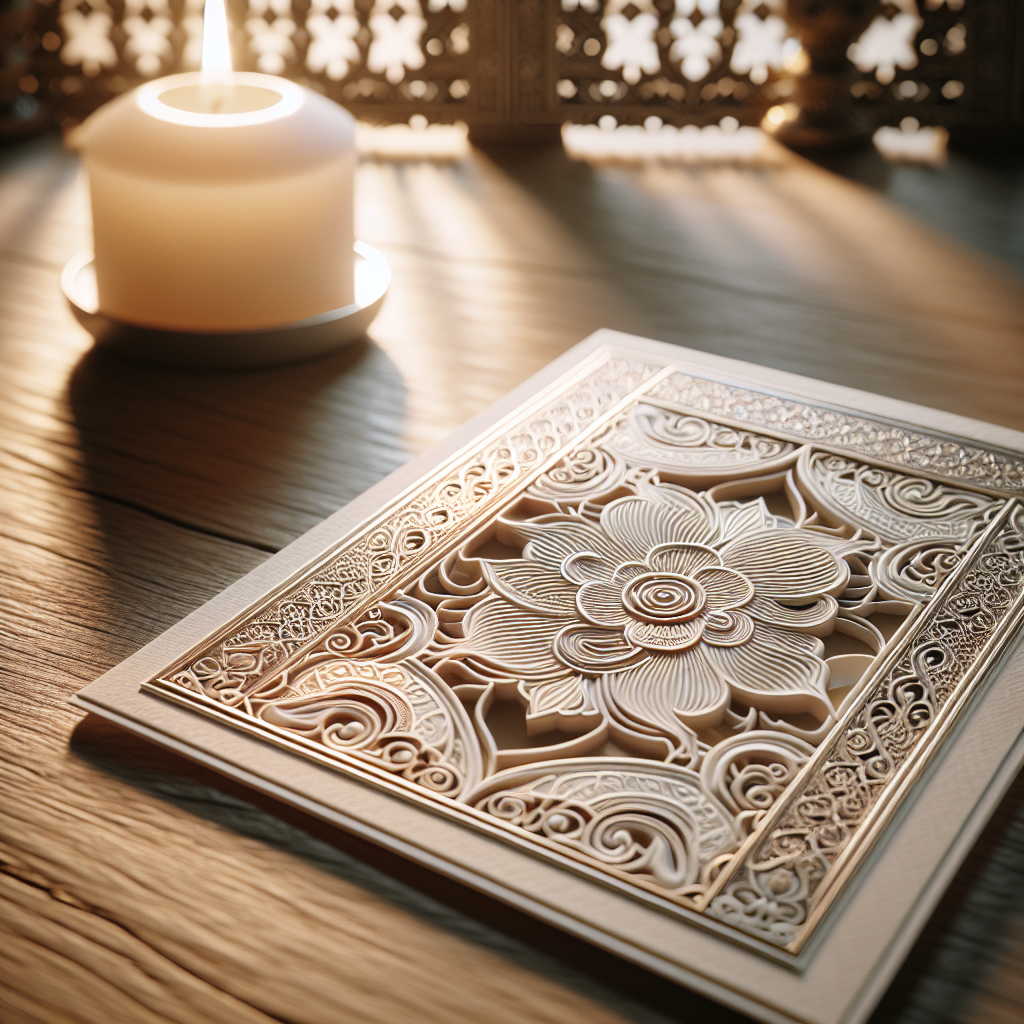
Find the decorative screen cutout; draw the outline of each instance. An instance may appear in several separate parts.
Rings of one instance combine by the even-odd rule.
[[[287,76],[324,92],[370,123],[404,123],[417,114],[431,122],[463,121],[470,125],[591,123],[609,114],[622,124],[640,124],[654,115],[667,124],[715,124],[728,115],[745,124],[757,124],[767,109],[790,98],[803,55],[785,22],[783,0],[470,0],[228,0],[236,68]],[[967,0],[901,0],[887,5],[849,52],[862,76],[851,87],[857,102],[875,109],[880,124],[914,115],[924,124],[964,125],[998,123],[1008,115],[999,80],[1013,14],[1008,5]],[[33,72],[20,81],[27,99],[55,107],[58,119],[68,128],[102,103],[147,79],[199,67],[203,0],[49,0],[22,44],[34,54]]]

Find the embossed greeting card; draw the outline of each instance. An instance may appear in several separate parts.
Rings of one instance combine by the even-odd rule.
[[[1024,604],[1024,436],[1002,429],[783,373],[600,331],[443,446],[390,477],[78,695],[84,707],[765,1021],[857,1022],[868,1014],[1024,755],[1024,674],[1016,643]]]

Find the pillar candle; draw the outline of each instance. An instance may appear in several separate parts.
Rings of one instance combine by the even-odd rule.
[[[228,332],[283,326],[354,302],[352,198],[354,121],[343,108],[309,89],[275,76],[219,70],[205,70],[150,82],[99,109],[84,126],[82,148],[91,190],[99,311],[124,322],[173,330]]]

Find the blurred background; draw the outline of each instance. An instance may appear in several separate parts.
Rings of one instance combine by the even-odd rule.
[[[1012,146],[1024,139],[1024,6],[1016,0],[796,0],[390,0],[228,0],[236,69],[284,75],[333,97],[368,124],[464,122],[474,142],[556,137],[562,123],[589,124],[611,116],[617,125],[711,125],[731,117],[740,125],[759,125],[770,111],[780,121],[817,49],[858,116],[872,128],[898,125],[910,116],[918,126],[947,128],[954,144]],[[23,136],[56,124],[67,132],[103,103],[147,79],[199,67],[204,0],[0,0],[0,139]]]

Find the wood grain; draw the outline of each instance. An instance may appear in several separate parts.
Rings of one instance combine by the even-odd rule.
[[[364,163],[358,177],[358,234],[385,252],[394,269],[394,287],[367,343],[319,362],[247,375],[161,373],[97,356],[63,305],[57,283],[60,266],[90,238],[85,197],[75,158],[44,138],[0,155],[0,590],[2,659],[0,1017],[4,1022],[383,1022],[582,1022],[741,1021],[739,1017],[545,926],[254,794],[71,709],[70,695],[419,450],[425,449],[598,326],[611,326],[1020,427],[1024,426],[1020,282],[1007,266],[953,240],[866,189],[793,157],[777,169],[595,169],[568,163],[558,149],[492,150],[455,165]],[[873,1018],[874,1024],[940,1021],[985,1024],[1019,1019],[1024,911],[1024,785],[1017,781]]]

